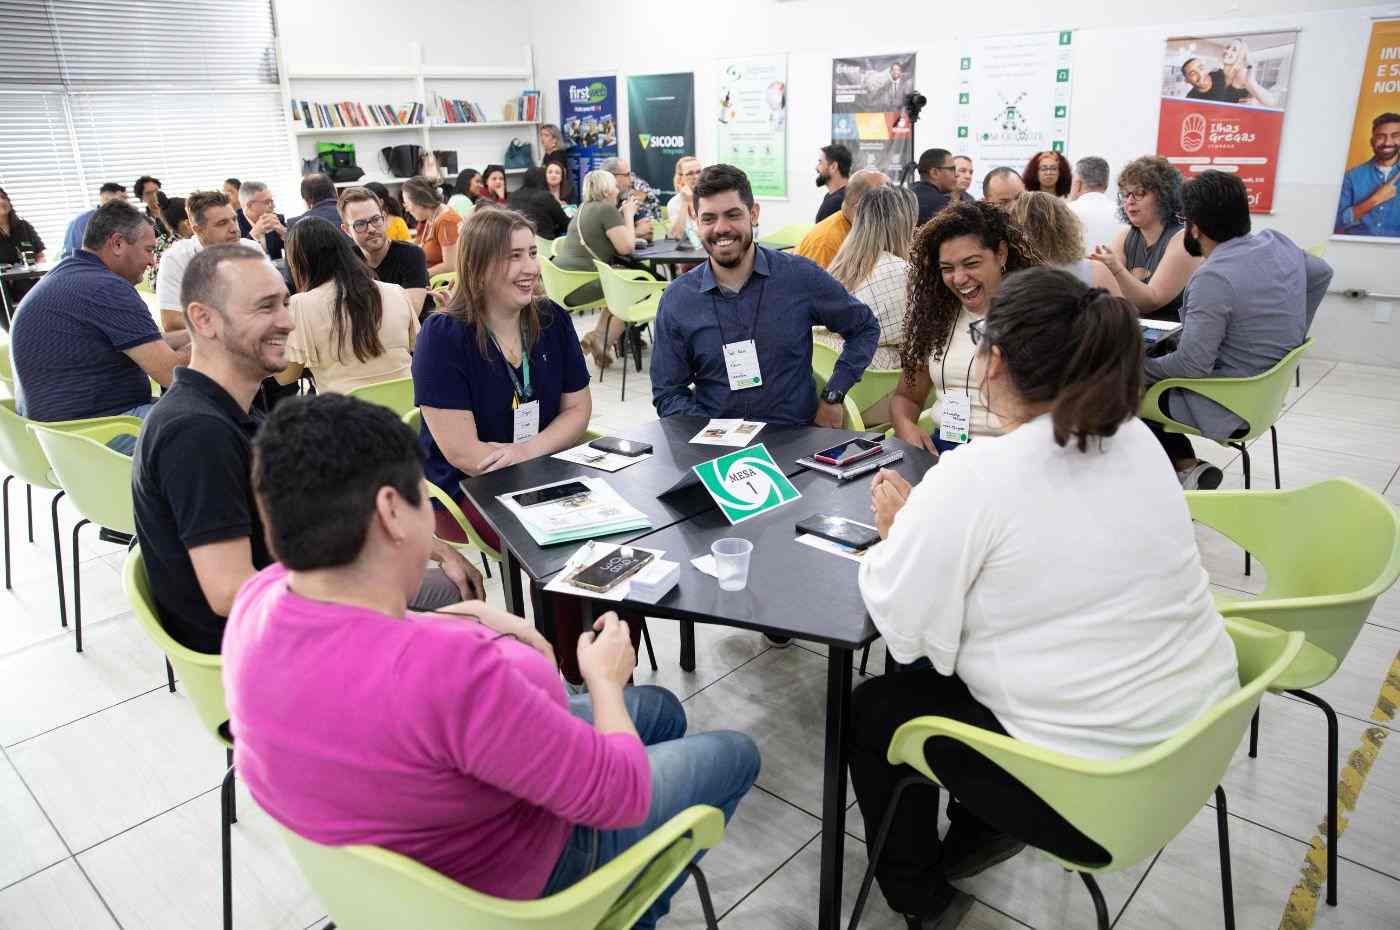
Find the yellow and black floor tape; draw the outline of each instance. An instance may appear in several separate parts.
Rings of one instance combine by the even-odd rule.
[[[1312,926],[1327,876],[1326,824],[1325,813],[1313,837],[1298,880],[1291,891],[1278,930],[1307,930]],[[1390,731],[1381,727],[1368,727],[1362,734],[1360,745],[1349,754],[1339,776],[1338,793],[1338,839],[1345,831],[1365,782]],[[1370,719],[1385,723],[1392,722],[1400,705],[1400,653],[1397,654],[1384,680]]]

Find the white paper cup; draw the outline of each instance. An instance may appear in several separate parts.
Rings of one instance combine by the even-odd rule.
[[[746,588],[753,545],[749,540],[740,538],[724,538],[712,543],[711,550],[714,559],[719,586],[722,590],[731,591],[742,590]]]

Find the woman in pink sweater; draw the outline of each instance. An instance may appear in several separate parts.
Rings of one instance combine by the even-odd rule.
[[[277,563],[246,582],[235,601],[223,642],[224,676],[238,770],[258,803],[281,824],[320,844],[374,844],[406,855],[477,891],[504,898],[529,899],[559,891],[583,878],[689,805],[713,804],[729,818],[760,769],[757,749],[748,737],[727,731],[685,736],[685,713],[672,693],[656,687],[625,687],[636,659],[625,627],[611,611],[578,641],[578,662],[590,693],[570,699],[560,681],[551,647],[527,622],[474,601],[452,606],[446,616],[408,613],[406,606],[423,573],[435,525],[415,436],[386,409],[332,393],[280,403],[255,440],[254,484]],[[635,926],[649,929],[666,911],[683,874]]]

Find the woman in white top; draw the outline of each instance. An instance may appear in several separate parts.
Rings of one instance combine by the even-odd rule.
[[[380,382],[411,377],[411,358],[420,323],[402,287],[376,280],[367,265],[355,254],[351,240],[327,220],[311,217],[294,226],[285,243],[288,268],[298,292],[290,297],[289,309],[295,328],[286,341],[287,368],[275,377],[282,384],[294,383],[306,368],[313,373],[319,393],[345,393],[353,388]]]
[[[876,873],[892,908],[926,921],[956,897],[941,878],[964,878],[1015,854],[1026,842],[1081,863],[1107,862],[1107,853],[1004,772],[962,745],[938,739],[927,748],[931,768],[951,793],[950,829],[941,846],[935,839],[938,793],[921,787],[895,798],[895,787],[908,771],[888,764],[885,753],[894,730],[914,716],[941,715],[1085,759],[1118,759],[1165,741],[1238,687],[1235,653],[1213,602],[1179,484],[1136,412],[1142,388],[1142,350],[1136,311],[1129,303],[1053,269],[1034,269],[1009,276],[984,319],[972,324],[978,345],[973,376],[1006,426],[1002,436],[986,438],[939,462],[916,487],[883,470],[871,485],[881,542],[868,551],[858,574],[863,599],[894,661],[917,664],[864,683],[853,695],[852,781],[866,824],[880,824],[890,803],[899,805]]]
[[[1105,289],[1114,296],[1122,296],[1122,292],[1113,275],[1104,264],[1086,259],[1081,222],[1064,199],[1039,191],[1021,192],[1011,206],[1010,217],[1028,243],[1043,259],[1047,266],[1070,272],[1086,285]]]
[[[685,238],[687,226],[693,224],[694,218],[691,194],[693,186],[699,179],[702,169],[700,160],[694,156],[684,156],[677,161],[674,171],[673,182],[676,192],[667,205],[668,226],[668,237],[675,239]]]
[[[905,374],[890,401],[890,418],[897,437],[936,454],[953,449],[975,437],[1000,435],[1004,427],[988,409],[981,392],[970,383],[974,349],[968,334],[968,324],[984,315],[1005,274],[1044,263],[1002,211],[987,202],[960,202],[944,208],[916,232],[910,256],[910,281],[901,363]],[[918,421],[931,388],[937,390],[932,434],[919,426]],[[965,421],[966,430],[954,429]]]

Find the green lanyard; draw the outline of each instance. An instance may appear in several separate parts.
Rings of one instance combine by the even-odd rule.
[[[501,356],[511,381],[514,393],[512,408],[518,408],[522,402],[527,403],[532,400],[532,391],[526,326],[522,317],[520,325],[523,383],[506,357],[495,336],[488,328],[488,333]]]

